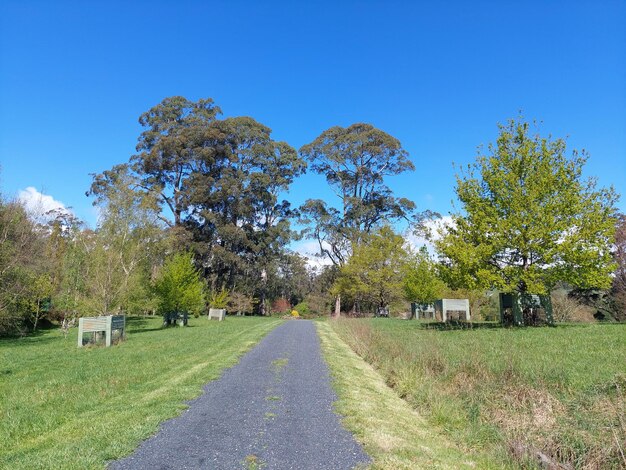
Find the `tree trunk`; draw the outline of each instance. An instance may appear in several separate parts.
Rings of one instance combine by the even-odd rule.
[[[338,317],[340,316],[341,304],[341,296],[339,293],[336,297],[335,304],[334,316]]]
[[[38,299],[37,303],[37,307],[35,319],[33,329],[33,331],[36,331],[39,318],[40,314],[40,302]]]

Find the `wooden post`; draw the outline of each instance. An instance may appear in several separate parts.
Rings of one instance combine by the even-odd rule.
[[[82,347],[83,345],[83,318],[80,318],[79,320],[78,339],[78,347]]]
[[[105,335],[106,335],[105,340],[105,344],[106,348],[111,346],[112,336],[111,321],[113,317],[109,315],[106,319],[106,326]]]

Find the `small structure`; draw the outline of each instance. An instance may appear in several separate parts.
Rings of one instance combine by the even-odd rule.
[[[461,321],[470,321],[470,314],[469,299],[441,299],[434,302],[435,317],[443,322],[454,320]]]
[[[125,315],[106,315],[108,316],[88,317],[79,318],[78,347],[83,347],[83,337],[84,333],[92,333],[96,338],[103,333],[105,334],[105,344],[107,347],[111,346],[113,331],[119,331],[120,338],[125,338]]]
[[[514,293],[499,293],[500,307],[500,322],[506,325],[527,326],[535,326],[543,324],[553,325],[553,319],[551,299],[549,295],[526,294]]]
[[[210,308],[209,311],[207,318],[209,320],[214,319],[218,319],[216,320],[220,321],[224,320],[226,311],[225,309],[220,309]]]
[[[384,317],[388,318],[389,316],[389,308],[386,306],[382,307],[378,307],[376,313],[376,317]]]
[[[163,326],[177,325],[180,326],[187,326],[188,322],[189,314],[185,311],[181,312],[175,311],[176,312],[171,312],[164,314],[164,319]]]
[[[435,319],[435,309],[433,304],[422,303],[412,302],[411,305],[411,313],[412,313],[411,317],[415,317],[415,319]]]

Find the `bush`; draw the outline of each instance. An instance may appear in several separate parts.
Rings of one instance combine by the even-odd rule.
[[[289,314],[291,310],[291,304],[287,299],[283,298],[279,298],[274,300],[271,307],[271,312],[281,314]]]
[[[249,314],[253,313],[254,305],[255,301],[253,297],[240,293],[236,292],[232,292],[229,297],[228,308],[231,313],[237,313],[238,315],[245,314]]]
[[[574,298],[570,297],[566,291],[562,289],[560,289],[551,293],[551,298],[553,310],[553,317],[556,322],[594,322],[593,312],[591,308],[582,304],[581,302]]]
[[[310,315],[311,311],[307,302],[306,301],[302,301],[293,307],[293,310],[297,311],[299,315],[304,316]]]
[[[186,312],[198,316],[205,308],[204,284],[198,271],[193,264],[193,257],[191,253],[177,253],[167,259],[157,276],[154,283],[154,289],[158,302],[158,312],[165,316],[174,312]]]
[[[210,295],[209,300],[209,304],[210,308],[219,309],[226,309],[229,304],[229,293],[226,289],[222,288],[221,290],[217,291],[213,291]]]

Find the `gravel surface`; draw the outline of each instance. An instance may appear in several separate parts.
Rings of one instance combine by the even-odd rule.
[[[291,320],[279,326],[269,334],[235,366],[225,372],[221,378],[206,385],[204,394],[190,403],[190,407],[180,416],[164,423],[156,435],[142,443],[131,456],[110,464],[109,469],[346,469],[367,463],[369,459],[352,435],[341,426],[339,418],[333,411],[332,404],[336,397],[330,386],[329,372],[322,358],[315,326],[311,321]]]

